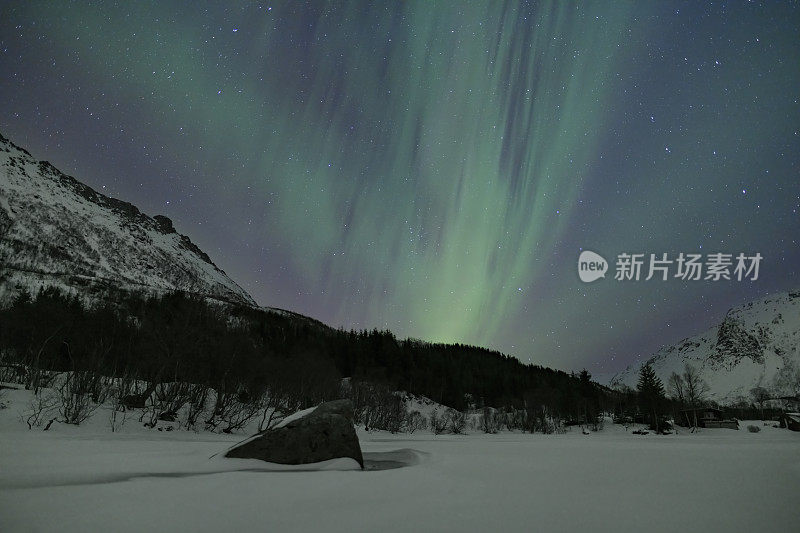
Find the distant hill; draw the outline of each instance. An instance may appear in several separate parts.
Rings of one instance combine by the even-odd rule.
[[[800,290],[773,294],[756,301],[731,309],[721,323],[700,334],[663,348],[645,362],[629,367],[611,378],[611,386],[623,384],[635,387],[641,365],[649,362],[665,385],[672,372],[681,373],[686,362],[695,366],[710,386],[710,397],[721,403],[733,403],[743,398],[748,399],[752,388],[761,385],[776,396],[796,394],[800,385]]]

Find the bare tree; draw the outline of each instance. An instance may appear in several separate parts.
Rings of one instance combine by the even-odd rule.
[[[95,372],[87,370],[66,372],[60,383],[56,388],[57,396],[60,401],[59,412],[62,422],[68,424],[79,425],[89,417],[99,405],[92,401],[92,389],[99,379]]]
[[[51,417],[47,426],[48,430],[55,418],[50,416],[56,413],[55,412],[58,403],[58,399],[53,393],[43,393],[35,396],[29,403],[28,410],[20,415],[22,419],[27,425],[29,429],[41,426],[46,418]]]
[[[771,396],[765,387],[758,386],[753,388],[752,388],[750,392],[753,399],[759,406],[761,414],[761,420],[765,419],[764,418],[764,404],[769,401]]]
[[[683,379],[685,386],[685,397],[687,402],[693,407],[699,406],[704,401],[709,390],[709,386],[694,367],[687,363],[684,370]]]
[[[272,428],[279,423],[287,416],[301,409],[303,405],[303,399],[299,393],[299,389],[292,378],[292,373],[290,369],[275,366],[270,369],[260,400],[262,411],[258,429],[262,431]],[[354,409],[354,413],[359,412]]]
[[[287,389],[283,389],[276,387],[272,387],[266,392],[262,398],[261,408],[262,414],[258,430],[261,431],[272,428],[283,420],[288,415],[300,409],[300,401]]]
[[[686,401],[685,396],[685,384],[682,375],[675,372],[673,372],[667,380],[668,389],[672,397],[682,405],[684,405]]]
[[[684,370],[683,374],[684,392],[686,401],[692,409],[693,417],[693,428],[698,428],[697,417],[697,409],[705,399],[709,389],[708,385],[693,366],[687,363]]]
[[[683,376],[675,372],[673,372],[668,379],[667,383],[668,389],[673,399],[677,401],[681,409],[685,408],[687,403],[686,398],[686,385]],[[693,423],[686,411],[683,412],[686,417],[687,426],[693,427]]]
[[[147,406],[146,411],[149,420],[145,425],[152,428],[156,425],[159,420],[170,422],[177,421],[178,413],[190,400],[191,384],[185,382],[175,381],[174,382],[160,383],[153,389],[153,393]]]
[[[368,428],[386,430],[396,434],[405,426],[407,413],[404,400],[399,394],[391,390],[388,386],[362,382],[355,382],[350,386],[349,395],[354,405],[354,416],[357,423],[362,423]]]
[[[184,422],[186,429],[197,429],[197,421],[200,416],[205,410],[209,390],[207,386],[202,384],[190,384],[188,387],[188,397],[186,417]]]
[[[495,410],[488,406],[483,408],[479,423],[479,428],[485,433],[490,434],[494,434],[498,432],[500,428],[500,424],[497,416]]]
[[[427,421],[423,415],[418,411],[415,410],[408,413],[406,417],[405,425],[405,429],[409,434],[413,434],[417,430],[423,430],[427,428]]]
[[[219,419],[223,427],[221,431],[226,434],[243,428],[247,423],[258,415],[262,410],[263,406],[259,398],[248,402],[242,402],[235,399],[227,403],[224,409],[219,415]]]
[[[10,353],[7,349],[0,348],[0,381],[15,383],[25,383],[25,379],[27,372],[25,366],[20,363],[13,361]]]
[[[494,419],[497,426],[498,432],[502,430],[505,425],[507,428],[507,413],[501,409],[497,409],[494,413]]]
[[[43,370],[41,359],[47,345],[59,332],[64,326],[58,326],[53,333],[43,340],[35,354],[31,354],[27,366],[27,372],[25,378],[25,390],[33,390],[34,394],[38,395],[41,388],[48,386],[54,376]]]
[[[112,379],[109,394],[111,398],[111,413],[109,423],[113,433],[124,424],[127,418],[128,412],[126,405],[126,400],[131,398],[135,385],[136,380],[130,371],[125,371],[121,377]]]
[[[121,404],[124,409],[144,409],[148,401],[158,385],[161,381],[161,376],[163,372],[163,367],[155,375],[153,379],[146,383],[145,391],[139,392],[137,381],[133,380],[132,383],[133,387],[125,392],[131,392],[124,395],[121,399]]]
[[[506,427],[509,431],[522,430],[526,427],[526,411],[523,409],[512,408],[502,415]]]
[[[405,426],[406,422],[407,413],[403,399],[398,394],[392,394],[390,399],[385,407],[385,421],[386,429],[392,433],[398,433]]]
[[[442,434],[446,430],[448,425],[448,421],[445,416],[439,416],[439,415],[436,409],[431,412],[430,419],[430,428],[432,432],[436,435]]]
[[[112,406],[110,415],[109,420],[109,425],[112,432],[114,432],[118,429],[122,427],[125,423],[127,419],[128,412],[123,406],[120,410],[117,400],[117,396],[113,396]]]
[[[243,388],[235,392],[223,392],[215,391],[216,395],[213,411],[210,416],[205,422],[205,429],[213,431],[219,430],[223,433],[230,433],[239,429],[243,429],[245,425],[265,411],[265,397],[263,392],[256,394],[250,394]]]

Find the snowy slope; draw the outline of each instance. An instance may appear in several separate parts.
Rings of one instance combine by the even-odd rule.
[[[35,293],[40,287],[55,286],[83,296],[96,295],[120,289],[149,292],[180,290],[227,302],[255,305],[251,297],[219,268],[187,237],[176,232],[170,220],[162,216],[150,217],[128,203],[105,196],[61,172],[45,161],[37,161],[27,152],[0,135],[0,301],[6,301],[22,288]]]
[[[766,388],[775,395],[797,394],[800,383],[800,290],[774,294],[730,310],[721,324],[672,346],[664,347],[648,360],[665,385],[672,372],[682,373],[686,362],[695,366],[710,386],[710,398],[722,403],[731,403],[748,398],[752,388],[758,386]],[[611,379],[611,385],[624,384],[635,387],[640,365],[632,365]]]

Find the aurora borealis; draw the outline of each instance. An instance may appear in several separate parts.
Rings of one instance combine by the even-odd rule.
[[[537,364],[602,373],[619,370],[632,360],[711,326],[728,308],[772,291],[797,288],[800,262],[800,6],[796,3],[550,2],[460,2],[86,3],[19,2],[0,5],[0,131],[19,145],[106,194],[133,202],[149,214],[166,214],[262,305],[291,309],[343,328],[389,328],[399,336],[488,346]],[[759,252],[765,257],[758,282],[614,281],[612,276],[587,286],[577,279],[576,262],[581,249],[595,250],[611,260],[617,253]]]

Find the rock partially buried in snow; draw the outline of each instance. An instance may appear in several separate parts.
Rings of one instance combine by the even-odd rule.
[[[353,424],[353,410],[351,400],[337,400],[324,403],[303,415],[294,417],[274,428],[263,431],[229,450],[224,457],[235,458],[260,459],[267,462],[292,465],[315,463],[338,458],[351,458],[357,461],[363,470],[364,462],[358,439]]]

